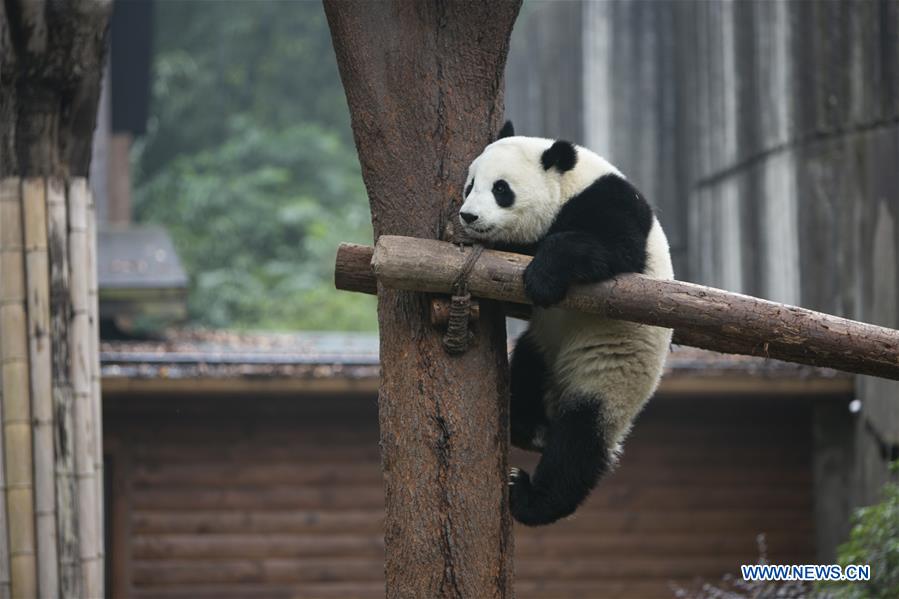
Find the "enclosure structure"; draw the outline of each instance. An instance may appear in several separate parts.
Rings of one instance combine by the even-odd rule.
[[[185,598],[316,597],[384,597],[384,515],[378,439],[378,343],[375,335],[232,335],[209,332],[152,343],[112,341],[102,344],[112,587],[117,596]],[[697,575],[711,581],[758,558],[757,534],[766,533],[769,557],[779,563],[803,563],[815,558],[814,464],[827,455],[828,447],[813,433],[814,412],[823,408],[844,409],[852,397],[852,378],[833,371],[680,348],[673,352],[660,392],[637,422],[618,471],[602,484],[575,518],[545,528],[514,527],[516,597],[671,597],[669,582],[689,585]],[[514,450],[509,461],[531,467],[534,455]]]
[[[7,574],[12,596],[73,596],[103,592],[102,497],[102,457],[97,315],[95,235],[90,198],[84,177],[66,183],[54,178],[5,179],[0,182],[0,276],[3,282],[0,304],[0,335],[2,339],[2,396],[5,504],[2,542],[9,558]]]

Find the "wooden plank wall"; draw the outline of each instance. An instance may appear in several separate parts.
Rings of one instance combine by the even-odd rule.
[[[113,487],[125,493],[113,496],[113,511],[120,516],[113,524],[111,554],[121,556],[113,576],[115,589],[134,597],[355,597],[383,593],[382,499],[375,398],[269,401],[245,397],[233,402],[223,398],[182,400],[168,396],[120,404],[106,400],[106,439],[118,447],[107,466],[112,468]],[[130,536],[121,537],[122,527],[130,526]]]
[[[715,582],[725,573],[737,574],[741,563],[754,563],[758,556],[756,536],[765,533],[773,563],[800,563],[814,555],[809,404],[785,404],[783,400],[740,399],[732,397],[696,400],[656,398],[639,420],[626,446],[619,469],[605,482],[573,518],[550,528],[516,529],[516,582],[521,597],[611,597],[632,598],[673,597],[669,584],[690,585],[698,577]]]
[[[111,539],[114,596],[198,599],[251,597],[342,598],[383,596],[382,495],[375,398],[209,399],[154,398],[121,400],[106,398],[105,431],[113,483]],[[689,582],[694,576],[715,578],[757,558],[755,535],[767,532],[771,558],[778,562],[803,561],[813,553],[810,453],[810,406],[781,400],[768,401],[659,399],[642,418],[627,449],[622,467],[573,520],[540,530],[516,527],[516,585],[518,597],[670,597],[669,581]],[[517,452],[512,463],[529,464],[531,457]]]

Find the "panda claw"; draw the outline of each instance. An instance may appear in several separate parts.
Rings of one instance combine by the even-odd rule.
[[[508,484],[510,487],[521,481],[522,479],[527,478],[528,475],[521,470],[522,469],[515,467],[511,467],[509,473]]]
[[[510,470],[507,484],[510,486],[514,485],[515,480],[518,476],[520,472],[520,469],[516,467],[512,467]]]

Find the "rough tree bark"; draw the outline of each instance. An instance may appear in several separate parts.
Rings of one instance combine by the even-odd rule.
[[[675,329],[675,343],[723,352],[765,357],[899,380],[899,331],[709,287],[678,281],[664,281],[630,274],[607,283],[573,287],[562,304],[570,309],[599,314],[619,319]],[[344,243],[339,250],[335,278],[337,288],[376,294],[375,279],[387,287],[447,294],[465,260],[465,253],[449,243],[383,235],[375,248]],[[522,275],[531,257],[504,252],[485,251],[470,271],[468,288],[474,296],[503,301],[506,314],[528,318]]]
[[[107,27],[113,0],[73,0],[69,2],[49,2],[45,0],[8,0],[0,6],[0,146],[0,176],[87,176],[99,94]]]
[[[382,461],[386,491],[386,580],[388,597],[508,597],[512,595],[510,518],[507,503],[508,387],[504,320],[497,306],[483,306],[471,350],[459,357],[450,357],[442,347],[440,334],[430,326],[427,299],[420,293],[379,289],[382,376],[379,399]],[[521,2],[447,2],[436,0],[351,3],[325,0],[324,4],[352,118],[353,131],[370,200],[375,236],[394,234],[437,239],[459,207],[467,164],[499,130],[503,114],[503,73],[511,30]]]
[[[95,312],[89,304],[90,286],[95,282],[85,258],[93,253],[94,236],[86,230],[86,184],[112,0],[74,0],[65,3],[42,0],[7,0],[0,4],[0,184],[5,210],[6,241],[0,244],[0,280],[23,276],[27,297],[0,294],[0,336],[14,347],[28,347],[27,362],[17,355],[3,358],[3,407],[5,411],[2,443],[8,466],[12,456],[26,456],[34,470],[6,492],[8,520],[17,523],[9,541],[10,594],[17,597],[103,597],[102,496],[97,465],[100,454],[99,391],[91,386],[91,374],[97,359],[96,346],[89,337],[97,331],[89,319]],[[19,377],[11,364],[28,372],[28,388],[16,390],[7,387],[7,371]],[[20,311],[27,315],[25,331],[18,323]],[[31,430],[23,430],[21,417],[26,416]],[[25,506],[25,489],[31,506]]]

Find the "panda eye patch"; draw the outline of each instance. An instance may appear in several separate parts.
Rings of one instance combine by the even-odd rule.
[[[464,197],[468,197],[470,194],[473,188],[473,179],[466,188],[464,192]]]
[[[492,190],[495,200],[500,207],[509,207],[514,203],[515,195],[505,180],[500,179],[493,183]]]

